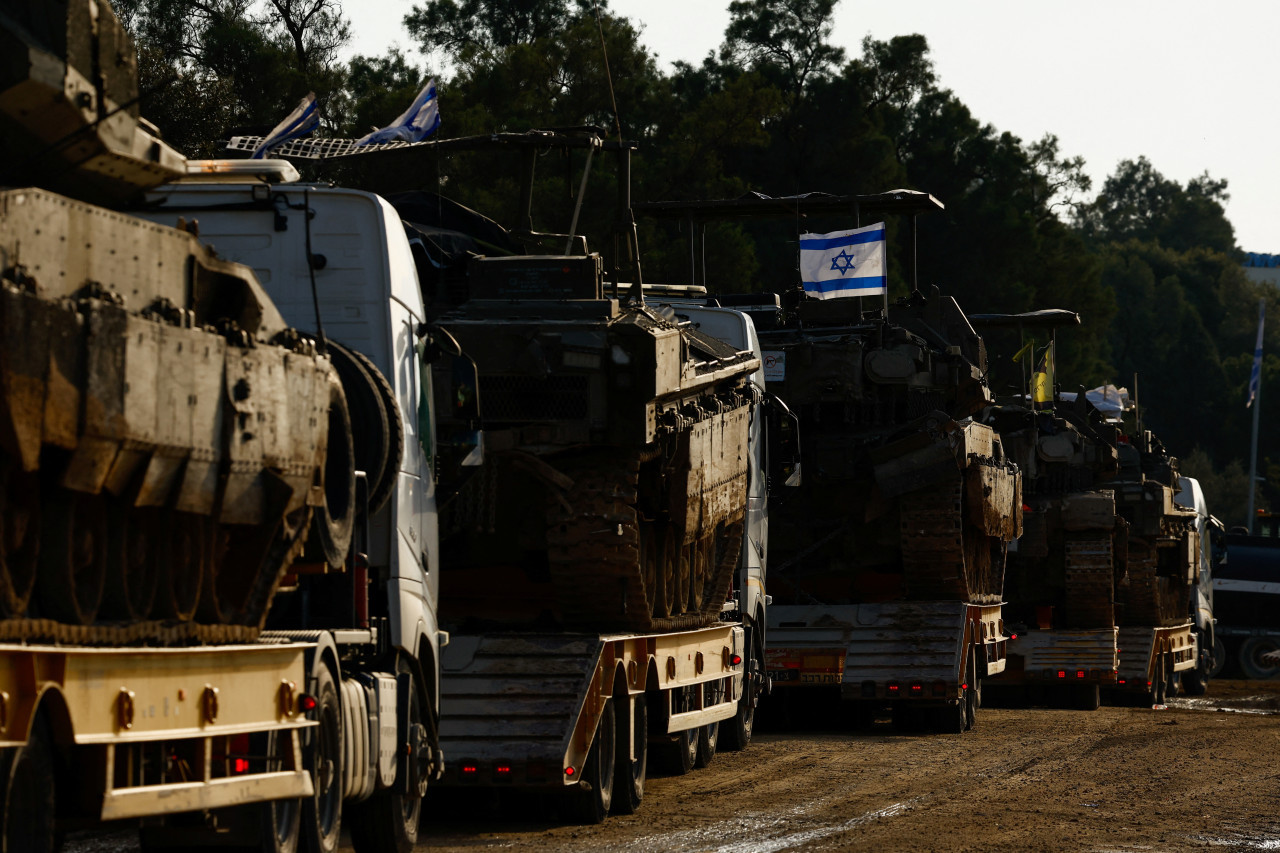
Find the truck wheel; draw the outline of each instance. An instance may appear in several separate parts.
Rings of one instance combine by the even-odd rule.
[[[1227,649],[1223,639],[1215,634],[1214,641],[1211,653],[1208,674],[1209,678],[1214,678],[1218,677],[1225,667],[1228,660]]]
[[[1165,676],[1165,670],[1163,654],[1159,654],[1153,667],[1154,671],[1152,684],[1149,695],[1149,698],[1154,705],[1161,705],[1165,704],[1166,697]]]
[[[735,715],[724,722],[723,728],[720,734],[725,739],[720,742],[728,751],[739,751],[745,749],[751,740],[757,703],[763,691],[764,665],[764,656],[758,628],[752,632],[753,636],[749,655],[746,661],[746,674],[743,680],[743,690]]]
[[[612,699],[605,704],[586,762],[583,767],[578,785],[565,790],[564,812],[567,819],[584,824],[597,824],[603,821],[611,809],[616,768],[616,739],[614,706]]]
[[[969,700],[964,695],[953,705],[944,705],[932,709],[932,727],[936,732],[946,734],[961,734],[967,729],[968,717],[967,709]]]
[[[1262,656],[1279,648],[1276,640],[1270,637],[1250,637],[1241,644],[1238,656],[1238,661],[1241,669],[1247,678],[1263,680],[1277,677],[1280,673],[1280,665],[1272,664],[1264,660]]]
[[[0,842],[4,851],[29,851],[33,853],[50,853],[57,849],[56,817],[56,791],[52,750],[46,725],[39,717],[25,746],[0,751]]]
[[[310,541],[314,541],[318,547],[318,553],[329,565],[339,567],[345,564],[354,528],[355,504],[354,446],[351,416],[342,386],[334,381],[329,384],[328,429],[326,454],[323,466],[323,505],[316,507],[312,516]]]
[[[1075,706],[1078,710],[1089,711],[1095,711],[1100,707],[1101,701],[1101,697],[1100,684],[1078,686],[1075,691],[1076,695],[1075,697],[1076,701]]]
[[[630,709],[616,721],[618,735],[612,805],[612,813],[617,814],[633,814],[638,810],[643,798],[648,759],[648,724],[646,696],[642,694],[630,697],[623,693],[612,701]]]
[[[402,794],[394,790],[381,790],[352,810],[348,821],[353,849],[358,853],[410,853],[416,845],[422,806],[422,792],[415,790]],[[409,730],[422,726],[422,705],[416,683],[410,683]],[[405,672],[402,663],[400,673]]]
[[[698,729],[688,729],[673,734],[674,741],[656,744],[652,748],[655,760],[662,772],[676,776],[684,775],[690,772],[696,763],[698,742]]]
[[[356,468],[365,472],[368,478],[369,495],[368,500],[370,515],[375,514],[385,506],[393,491],[399,472],[404,450],[404,428],[399,407],[394,392],[386,378],[367,356],[329,340],[329,355],[342,383],[349,405]]]
[[[720,723],[717,721],[703,726],[698,729],[696,758],[695,763],[695,768],[703,768],[708,766],[716,754],[718,743]],[[722,701],[724,691],[722,682],[709,682],[704,688],[704,701],[707,706],[718,704]]]
[[[261,853],[296,853],[301,831],[301,803],[299,799],[285,799],[261,803],[257,807],[260,811]],[[265,754],[269,756],[269,771],[279,771],[287,765],[285,757],[292,748],[292,739],[287,732],[270,732],[266,738]]]
[[[1192,670],[1184,671],[1181,675],[1181,682],[1183,690],[1189,695],[1196,696],[1204,695],[1207,691],[1212,664],[1212,651],[1204,647],[1204,633],[1197,631],[1199,653],[1196,661],[1196,665]]]
[[[964,691],[964,701],[966,712],[966,718],[965,731],[973,730],[977,725],[977,711],[980,706],[981,696],[976,661],[977,647],[973,646],[968,657],[967,668]]]
[[[698,734],[697,756],[694,767],[703,768],[709,765],[717,752],[719,729],[719,721],[699,727]]]
[[[310,853],[332,853],[338,849],[341,834],[343,761],[341,707],[332,673],[327,665],[320,665],[315,690],[316,703],[315,716],[318,724],[312,733],[312,740],[304,755],[304,765],[313,777],[314,796],[303,801],[302,818],[307,847]]]

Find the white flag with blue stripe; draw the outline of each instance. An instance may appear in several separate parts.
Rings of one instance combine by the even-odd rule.
[[[820,299],[887,294],[887,275],[885,223],[879,223],[858,229],[821,234],[805,233],[800,237],[800,268],[804,292]]]
[[[1264,329],[1265,305],[1265,300],[1259,300],[1259,321],[1255,349],[1255,355],[1249,385],[1249,395],[1246,408],[1250,408],[1255,399],[1259,389],[1261,377]]]
[[[418,142],[431,135],[439,126],[441,122],[434,79],[431,79],[416,97],[407,110],[398,117],[389,125],[373,132],[357,140],[356,145],[360,146],[398,141]]]
[[[311,92],[301,100],[297,107],[266,136],[252,152],[251,159],[262,159],[270,149],[284,142],[302,137],[314,131],[319,126],[319,119],[315,93]]]

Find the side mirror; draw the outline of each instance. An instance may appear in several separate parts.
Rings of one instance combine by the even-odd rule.
[[[801,486],[801,452],[799,419],[781,399],[769,393],[766,398],[766,409],[768,474],[770,485],[779,484],[789,487]]]
[[[456,358],[462,356],[462,350],[458,341],[444,328],[434,324],[420,322],[416,328],[416,334],[420,341],[420,352],[424,364],[432,364],[439,360],[444,354]]]

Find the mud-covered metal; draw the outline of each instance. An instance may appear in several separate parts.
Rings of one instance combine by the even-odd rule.
[[[350,536],[354,481],[345,397],[336,373],[315,342],[290,330],[249,269],[220,259],[196,238],[196,222],[159,226],[96,204],[126,199],[186,171],[186,162],[144,128],[136,114],[137,79],[132,47],[107,3],[68,0],[45,4],[8,4],[0,14],[0,38],[10,59],[0,71],[0,169],[12,189],[0,190],[0,614],[5,638],[107,643],[242,640],[259,629],[287,564],[300,553],[310,526],[321,524],[343,551]]]
[[[927,296],[918,292],[880,312],[863,315],[857,300],[802,302],[791,323],[760,334],[770,391],[787,400],[804,425],[804,484],[771,512],[771,591],[778,602],[844,604],[907,599],[999,603],[1002,593],[1006,544],[1021,533],[1021,487],[1018,469],[1005,456],[999,435],[980,419],[991,398],[985,381],[985,347],[953,299],[941,296],[935,287]]]
[[[9,2],[0,7],[0,51],[5,57],[0,72],[0,185],[16,186],[37,185],[97,203],[113,204],[137,197],[144,190],[184,175],[187,161],[139,120],[137,65],[134,46],[108,3],[101,0],[42,0],[38,2]]]
[[[752,352],[739,352],[678,319],[670,311],[607,296],[596,255],[550,262],[544,257],[481,259],[471,263],[472,298],[437,318],[475,363],[476,387],[484,430],[484,463],[443,502],[442,521],[450,618],[459,622],[548,623],[593,630],[670,630],[698,627],[717,620],[736,569],[747,499],[749,409],[761,391],[747,382],[760,363]],[[457,363],[441,362],[434,378],[442,436],[458,436],[469,427],[464,412],[469,386],[457,376]]]

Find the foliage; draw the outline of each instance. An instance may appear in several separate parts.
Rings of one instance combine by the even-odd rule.
[[[1227,183],[1204,174],[1183,183],[1167,178],[1144,156],[1122,161],[1093,198],[1084,163],[1051,134],[1029,142],[982,121],[938,77],[924,35],[869,38],[850,54],[831,40],[835,0],[731,0],[722,47],[699,64],[661,71],[637,24],[593,0],[421,0],[404,19],[409,35],[425,52],[442,54],[450,71],[437,79],[446,138],[593,124],[638,146],[631,163],[631,198],[642,201],[732,198],[747,192],[869,194],[900,187],[929,191],[946,209],[918,217],[918,250],[909,219],[863,209],[862,225],[885,217],[889,229],[891,297],[936,284],[969,312],[1013,313],[1056,306],[1080,312],[1082,325],[1058,334],[1058,376],[1064,390],[1110,382],[1137,387],[1146,424],[1197,473],[1212,501],[1232,515],[1248,451],[1251,412],[1244,408],[1259,298],[1280,318],[1277,293],[1248,281],[1239,265],[1234,231],[1225,214]],[[339,0],[120,0],[117,7],[139,43],[145,112],[181,147],[200,151],[238,125],[271,126],[311,89],[321,97],[328,133],[359,135],[399,114],[429,75],[395,51],[339,63],[336,52],[349,33]],[[573,216],[586,155],[542,151],[533,156],[535,204],[531,222],[520,207],[522,156],[512,151],[460,153],[345,167],[341,175],[382,191],[422,188],[442,192],[509,226],[553,234],[565,231]],[[798,234],[851,227],[850,216],[707,226],[706,257],[691,258],[689,224],[639,221],[646,281],[704,282],[714,289],[792,291],[797,285]],[[596,153],[579,221],[590,246],[616,261],[618,171],[606,150]],[[1280,433],[1263,430],[1260,453],[1266,499],[1280,503]],[[1015,384],[1012,336],[987,335],[993,387]],[[1280,358],[1271,355],[1263,370],[1262,416],[1280,404]],[[1272,323],[1265,347],[1280,354],[1280,323]]]
[[[349,39],[349,26],[341,13],[339,0],[272,0],[265,4],[256,0],[118,0],[117,9],[138,45],[142,111],[173,145],[193,156],[213,156],[219,153],[217,142],[238,126],[267,131],[286,115],[308,91],[315,91],[324,105],[345,85],[345,70],[338,61],[338,51]]]

